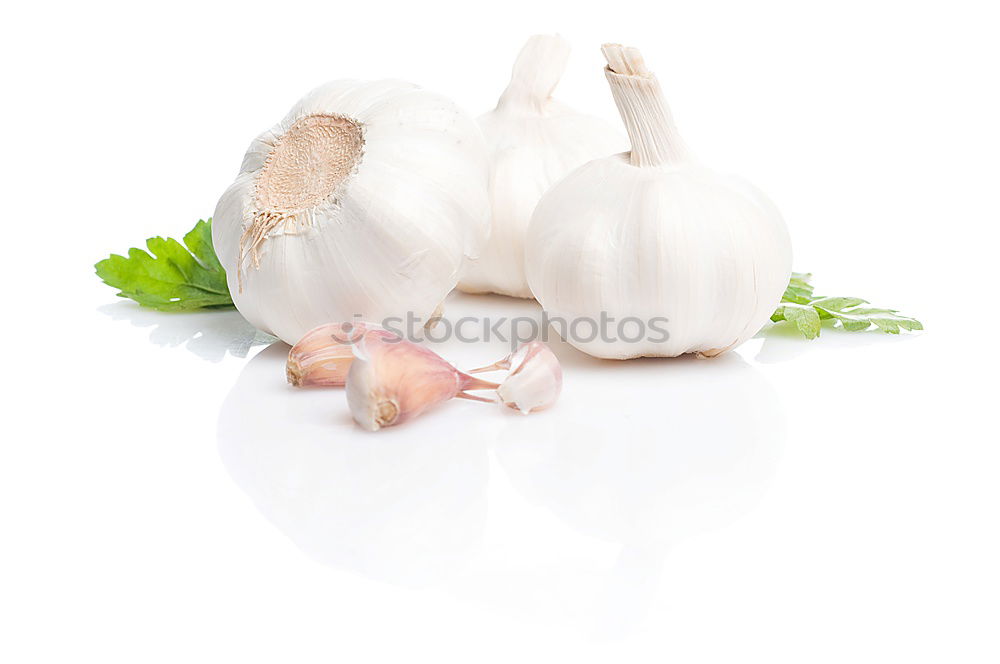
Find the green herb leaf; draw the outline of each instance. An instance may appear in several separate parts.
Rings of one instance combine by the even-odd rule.
[[[794,323],[797,329],[808,339],[813,339],[819,335],[821,326],[820,315],[816,309],[808,305],[793,303],[782,303],[771,317],[774,322],[787,321]]]
[[[130,249],[127,257],[114,254],[95,265],[97,275],[107,284],[119,290],[118,296],[133,299],[141,305],[164,311],[184,311],[205,308],[228,308],[233,306],[224,271],[213,248],[211,234],[211,220],[201,220],[183,238],[183,244],[171,238],[154,237],[146,241],[148,252],[135,248]]]
[[[813,287],[810,283],[811,273],[793,273],[781,303],[771,317],[774,322],[790,321],[808,340],[820,335],[821,321],[833,319],[846,331],[864,331],[874,326],[886,333],[899,334],[900,330],[923,330],[922,324],[916,319],[901,315],[894,309],[867,308],[859,305],[869,304],[866,300],[854,297],[815,296]]]
[[[922,324],[916,319],[900,315],[895,310],[872,308],[858,308],[843,312],[827,312],[834,318],[847,330],[854,331],[867,329],[873,324],[885,333],[894,334],[899,334],[901,329],[910,330],[923,330]]]
[[[867,301],[860,298],[848,297],[818,297],[808,302],[811,306],[831,312],[839,312],[845,309],[862,304],[867,304]]]
[[[801,304],[808,304],[809,300],[813,294],[813,287],[809,282],[812,275],[809,273],[792,273],[789,284],[782,299],[783,302],[791,302]]]

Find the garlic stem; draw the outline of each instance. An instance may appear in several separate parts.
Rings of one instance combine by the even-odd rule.
[[[460,371],[458,371],[459,381],[459,392],[456,396],[478,400],[493,402],[493,400],[465,394],[466,391],[473,390],[496,390],[500,384],[474,377]]]
[[[639,167],[653,167],[689,160],[688,151],[678,132],[657,79],[647,68],[638,49],[617,44],[603,44],[602,51],[608,63],[605,72],[612,94],[628,133],[632,148],[630,155],[631,165]]]
[[[557,35],[533,35],[527,42],[520,52],[513,67],[511,81],[498,101],[498,109],[521,106],[526,106],[538,111],[548,102],[566,67],[571,49],[567,40]]]
[[[470,370],[466,373],[472,374],[490,372],[510,369],[510,359],[509,356],[507,358],[486,366]]]
[[[472,395],[465,392],[460,392],[456,394],[456,398],[459,398],[487,403],[497,403],[496,399],[493,399],[476,395]]]

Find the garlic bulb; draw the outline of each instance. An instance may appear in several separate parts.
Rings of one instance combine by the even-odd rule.
[[[525,298],[532,297],[524,272],[524,237],[535,205],[549,187],[577,167],[591,160],[625,148],[625,142],[617,130],[600,119],[578,113],[550,97],[564,72],[570,49],[568,42],[559,36],[537,35],[530,38],[515,61],[511,80],[496,108],[479,119],[491,156],[490,193],[492,213],[492,234],[484,252],[462,277],[459,288],[470,293],[491,292]]]
[[[278,125],[256,138],[247,152],[238,177],[220,199],[214,215],[212,241],[227,272],[230,292],[238,309],[255,326],[293,345],[307,331],[328,321],[378,320],[410,313],[427,319],[457,282],[467,260],[478,256],[489,234],[488,161],[481,133],[475,122],[444,97],[399,81],[347,81],[329,82],[306,95]]]
[[[744,181],[715,173],[695,163],[678,134],[656,78],[647,70],[637,49],[605,44],[606,76],[632,143],[631,152],[597,160],[580,167],[555,186],[538,203],[527,235],[526,268],[530,288],[552,318],[567,321],[558,331],[574,346],[596,357],[622,359],[641,356],[718,355],[752,337],[771,316],[787,284],[791,270],[791,248],[788,233],[780,214],[765,196]]]
[[[372,431],[402,423],[419,415],[430,407],[456,397],[478,401],[493,402],[488,398],[467,394],[467,390],[495,390],[499,385],[460,372],[433,351],[405,340],[390,339],[368,332],[353,348],[355,357],[347,374],[346,391],[348,404],[353,418],[363,428]]]

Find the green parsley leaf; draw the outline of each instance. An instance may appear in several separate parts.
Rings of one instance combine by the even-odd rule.
[[[889,309],[867,308],[857,308],[842,312],[827,312],[833,318],[839,321],[844,328],[850,331],[865,330],[873,324],[885,333],[894,334],[899,334],[901,329],[910,330],[922,330],[923,326],[919,321],[913,318],[899,315],[897,311]]]
[[[819,336],[821,324],[820,315],[816,309],[808,305],[791,302],[782,303],[771,317],[773,322],[788,321],[794,323],[797,329],[808,339],[813,339]]]
[[[789,284],[782,299],[783,302],[791,302],[799,304],[808,304],[809,300],[813,294],[813,287],[809,282],[812,275],[809,273],[792,273]]]
[[[185,311],[204,308],[231,308],[233,304],[228,288],[225,272],[213,249],[211,233],[211,219],[199,221],[183,238],[183,244],[171,238],[154,237],[146,241],[148,252],[137,248],[130,249],[127,257],[114,254],[95,265],[97,275],[108,285],[119,290],[118,296],[133,299],[141,305],[163,311]]]
[[[833,320],[843,329],[849,331],[864,331],[874,326],[886,333],[899,334],[901,330],[923,330],[922,324],[914,318],[900,315],[896,310],[864,307],[866,300],[854,297],[815,296],[813,287],[810,282],[811,273],[793,273],[781,302],[770,320],[775,322],[790,321],[807,339],[815,339],[820,333],[822,320]]]

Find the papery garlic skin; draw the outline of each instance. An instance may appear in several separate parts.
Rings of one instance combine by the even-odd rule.
[[[492,400],[467,394],[464,390],[497,389],[497,384],[475,378],[459,371],[431,350],[405,340],[395,340],[368,333],[359,344],[353,346],[355,357],[348,372],[346,384],[347,401],[353,418],[362,427],[370,431],[400,424],[419,415],[426,410],[440,403],[456,397],[480,401]]]
[[[600,358],[623,359],[645,356],[718,355],[752,337],[770,317],[784,292],[791,270],[791,243],[782,217],[764,195],[743,180],[715,173],[695,163],[680,139],[655,77],[647,71],[637,50],[606,45],[607,78],[633,144],[632,151],[587,163],[552,188],[537,205],[527,236],[526,263],[528,280],[535,296],[551,316],[568,320],[585,319],[598,323],[603,315],[613,320],[609,335],[567,334],[566,340],[582,351]],[[643,325],[640,339],[635,321],[619,326],[630,317]]]
[[[525,414],[548,408],[554,404],[561,392],[563,378],[560,363],[549,347],[542,342],[534,341],[522,346],[504,362],[512,370],[497,389],[497,393],[504,405]]]
[[[524,263],[525,234],[536,204],[551,185],[579,166],[591,160],[625,148],[627,144],[618,130],[601,119],[579,113],[550,97],[565,69],[571,47],[566,40],[556,35],[537,35],[530,38],[521,51],[514,66],[511,81],[495,109],[478,119],[489,149],[491,162],[490,191],[492,218],[491,238],[481,256],[469,268],[459,284],[461,290],[472,293],[492,292],[522,298],[533,298],[525,276]]]
[[[467,261],[479,255],[489,234],[488,165],[485,145],[476,122],[444,97],[400,81],[347,81],[329,82],[306,95],[278,125],[253,140],[235,182],[221,197],[213,218],[213,243],[227,273],[234,304],[252,324],[292,345],[309,330],[326,322],[359,319],[379,321],[409,313],[428,319],[456,283]]]

